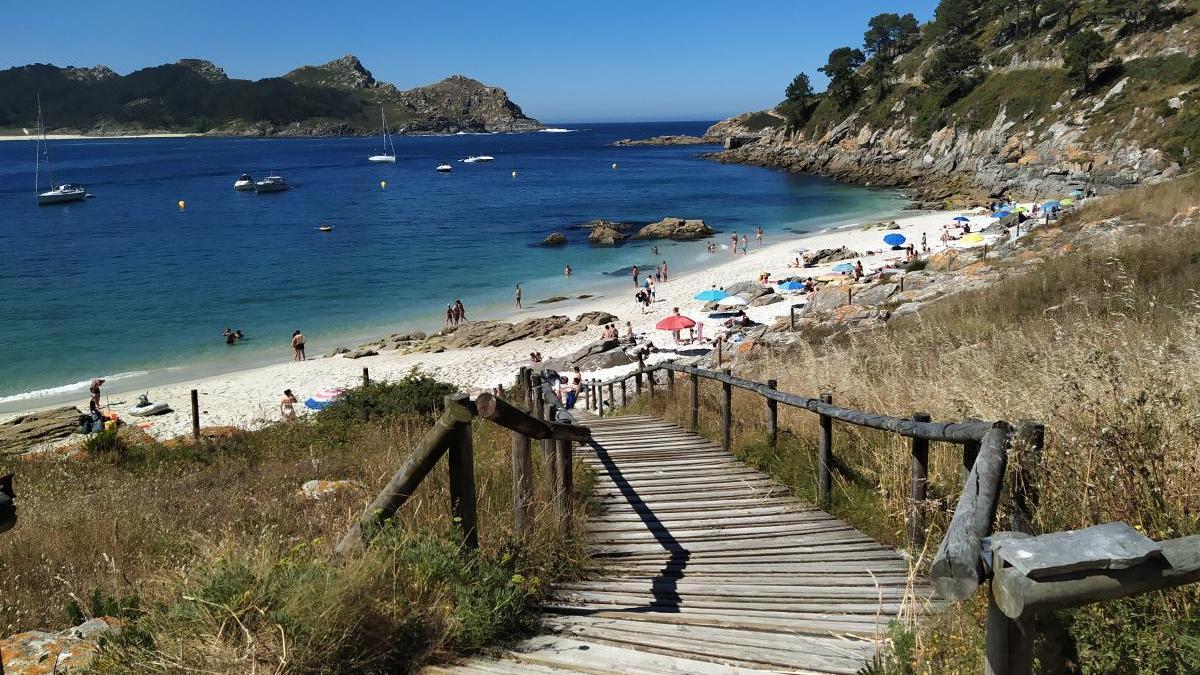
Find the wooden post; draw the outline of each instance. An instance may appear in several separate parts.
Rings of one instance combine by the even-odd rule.
[[[542,379],[540,374],[534,373],[531,377],[530,402],[531,406],[531,412],[536,419],[544,420],[543,388],[541,387]]]
[[[790,330],[795,331],[795,311],[796,307],[793,303],[789,309],[790,325]]]
[[[596,412],[599,417],[604,417],[604,402],[603,387],[598,379],[593,379],[593,395],[595,402]]]
[[[668,369],[666,371],[666,376],[667,392],[668,398],[674,397],[675,371]]]
[[[552,490],[554,489],[557,484],[558,479],[557,475],[556,442],[555,440],[548,438],[542,440],[542,446],[543,460],[546,472],[547,480]],[[545,419],[551,421],[555,421],[557,417],[557,406],[554,402],[547,405]]]
[[[651,398],[653,398],[655,394],[655,387],[656,371],[652,370],[647,373],[648,391]]]
[[[558,440],[557,445],[557,468],[558,481],[556,487],[556,509],[560,525],[564,532],[569,532],[571,523],[571,507],[573,484],[572,443],[568,440]]]
[[[778,413],[777,415],[778,402],[773,399],[769,398],[766,400],[767,408],[767,437],[768,445],[772,448],[777,447],[778,427]],[[776,390],[778,384],[776,379],[769,379],[766,384],[771,390]]]
[[[985,675],[1032,675],[1032,655],[1033,639],[1030,618],[1010,619],[1000,609],[989,585],[988,595],[989,600],[986,630],[986,652]]]
[[[620,382],[621,402],[621,406],[628,406],[628,400],[626,388],[626,379],[623,378]]]
[[[826,415],[819,415],[818,469],[818,500],[821,508],[827,511],[831,509],[832,503],[832,418]],[[825,393],[820,395],[821,403],[832,404],[832,394]]]
[[[913,437],[911,441],[911,453],[912,459],[910,492],[908,514],[908,534],[910,547],[916,552],[923,548],[925,544],[925,504],[927,496],[929,440]],[[911,418],[918,422],[930,422],[932,417],[927,413],[916,412]]]
[[[980,449],[980,441],[968,441],[963,444],[963,452],[961,478],[965,481],[978,456]]]
[[[726,382],[722,383],[723,394],[722,399],[721,426],[722,424],[722,445],[726,450],[730,450],[732,446],[732,385]],[[727,376],[731,375],[731,370],[728,368],[724,368],[723,373]]]
[[[638,370],[635,375],[635,394],[640,395],[642,392],[643,379],[642,370],[645,366],[643,354],[639,352],[638,357]]]
[[[1037,534],[1034,525],[1039,498],[1039,487],[1037,481],[1041,470],[1045,431],[1045,425],[1037,421],[1023,420],[1015,428],[1009,462],[1015,461],[1014,482],[1011,488],[1012,505],[1009,509],[1009,530],[1031,534]]]
[[[528,534],[532,523],[531,514],[531,507],[533,492],[533,471],[530,438],[519,432],[512,431],[513,528],[514,534],[517,539],[524,539]]]
[[[581,379],[580,384],[580,388],[577,394],[577,402],[584,410],[590,410],[592,406],[590,386],[586,380]]]
[[[614,384],[610,382],[607,386],[608,401],[615,412],[616,402],[614,387]]]
[[[899,281],[899,291],[904,293],[904,286],[906,275],[905,273],[901,273]]]
[[[198,390],[193,389],[190,391],[191,405],[191,416],[193,437],[197,442],[200,438],[200,413],[198,399]]]
[[[363,387],[366,387],[370,385],[370,380],[368,367],[363,367],[362,372],[362,379]]]
[[[478,548],[478,539],[473,460],[473,449],[470,422],[457,424],[451,436],[448,451],[449,485],[452,521],[462,532],[462,544],[470,548]]]
[[[522,384],[525,391],[525,402],[526,410],[530,412],[534,411],[533,398],[533,388],[532,379],[533,375],[532,370],[528,367],[522,367],[520,374]]]
[[[699,374],[694,371],[690,373],[690,429],[694,432],[698,431],[699,407]]]
[[[853,286],[847,286],[847,304],[852,304],[853,294]]]

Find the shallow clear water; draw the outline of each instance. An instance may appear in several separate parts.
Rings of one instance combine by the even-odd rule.
[[[723,165],[698,158],[709,147],[609,148],[613,139],[671,133],[702,133],[707,123],[583,124],[573,133],[397,138],[397,164],[368,164],[379,139],[182,139],[61,141],[50,144],[56,180],[84,183],[95,198],[76,204],[38,207],[32,194],[34,147],[28,142],[0,142],[0,412],[48,402],[25,394],[106,375],[180,368],[217,372],[289,358],[288,342],[292,329],[304,329],[314,355],[354,337],[439,326],[447,303],[461,297],[473,319],[510,307],[514,282],[522,282],[526,306],[550,295],[574,296],[625,280],[614,273],[633,264],[653,267],[648,242],[601,250],[586,245],[586,231],[570,227],[593,218],[648,222],[670,215],[701,218],[723,232],[762,225],[771,239],[904,208],[900,194],[752,167]],[[261,178],[273,169],[284,175],[294,188],[278,195],[235,192],[231,184],[242,171]],[[681,272],[707,261],[702,244],[659,244],[673,271]],[[549,232],[566,232],[572,244],[558,250],[537,245]],[[227,326],[241,329],[249,339],[230,349],[220,335]],[[492,154],[492,163],[465,164],[455,161],[472,154]],[[443,161],[455,167],[449,176],[433,171]],[[333,233],[317,232],[320,223],[335,225]],[[570,280],[561,275],[566,263],[575,269]]]

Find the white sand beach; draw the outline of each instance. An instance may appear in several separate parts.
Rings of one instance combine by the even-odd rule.
[[[292,363],[287,343],[280,343],[280,363],[150,389],[150,400],[168,402],[174,412],[142,420],[121,415],[127,421],[146,424],[145,430],[161,440],[190,432],[190,389],[199,390],[202,426],[230,425],[249,429],[279,419],[279,402],[283,390],[290,387],[302,402],[318,390],[357,385],[366,366],[373,380],[400,379],[414,368],[474,391],[512,383],[520,366],[529,364],[528,354],[539,350],[547,359],[566,355],[599,338],[602,328],[594,327],[581,334],[553,340],[527,339],[496,347],[453,349],[440,353],[403,353],[386,351],[377,356],[349,360],[338,356]],[[705,321],[700,302],[692,296],[706,289],[754,279],[768,271],[773,280],[796,275],[815,276],[828,272],[832,264],[800,270],[787,267],[802,251],[844,246],[860,253],[877,252],[861,258],[866,274],[904,261],[904,251],[891,251],[881,240],[889,232],[875,227],[851,226],[756,245],[752,237],[748,254],[732,254],[722,233],[714,239],[723,245],[706,269],[673,276],[657,286],[657,301],[645,314],[633,299],[632,281],[627,292],[545,306],[539,305],[504,316],[472,318],[515,320],[533,317],[603,311],[616,315],[622,324],[631,320],[635,332],[649,334],[657,345],[673,344],[670,334],[653,328],[677,306],[683,314],[705,323],[704,337],[712,338],[722,329],[717,321]],[[897,219],[900,233],[919,248],[924,234],[932,251],[940,250],[943,229],[959,212],[933,212]],[[795,300],[746,309],[749,318],[768,325],[789,312]],[[133,403],[139,391],[121,392],[117,381],[104,390],[104,402],[119,415]],[[974,232],[994,221],[987,216],[971,217]],[[585,377],[609,377],[620,369],[599,373],[584,373]],[[671,353],[659,354],[650,360],[672,358]],[[74,402],[86,411],[86,397]]]

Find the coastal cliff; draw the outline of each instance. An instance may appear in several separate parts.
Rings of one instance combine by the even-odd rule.
[[[50,132],[105,136],[165,132],[177,132],[222,136],[302,136],[369,135],[379,132],[379,110],[382,105],[392,133],[523,132],[544,128],[537,120],[529,117],[501,89],[458,74],[436,83],[406,90],[378,80],[351,54],[322,65],[300,67],[283,76],[255,81],[232,79],[218,66],[202,59],[189,59],[119,75],[105,66],[82,68],[34,64],[0,71],[0,117],[0,133],[22,135],[21,129],[34,129],[37,121],[36,98],[40,94]]]
[[[733,148],[707,156],[722,162],[755,164],[823,175],[860,184],[907,187],[923,205],[950,205],[1005,195],[1034,198],[1092,189],[1102,193],[1138,184],[1163,181],[1190,169],[1196,157],[1198,117],[1193,93],[1200,81],[1200,48],[1194,11],[1179,3],[1159,9],[1158,18],[1103,12],[1105,5],[1071,16],[1046,3],[1015,14],[992,15],[986,2],[962,15],[953,26],[939,25],[944,13],[912,37],[904,53],[878,51],[869,59],[859,52],[844,69],[842,87],[821,94],[788,90],[792,97],[771,110],[742,114],[718,123],[707,131],[705,138],[734,139]],[[1090,61],[1081,68],[1064,44],[1080,32],[1097,35]],[[953,51],[954,67],[936,67]]]

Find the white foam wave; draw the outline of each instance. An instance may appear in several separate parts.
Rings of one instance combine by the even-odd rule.
[[[28,400],[78,392],[86,392],[90,386],[91,379],[69,384],[0,397],[0,404],[18,401]],[[109,382],[146,375],[149,371],[132,371],[103,376],[102,378]]]
[[[574,129],[558,128],[545,128],[538,131],[544,133],[573,133],[579,130]]]

